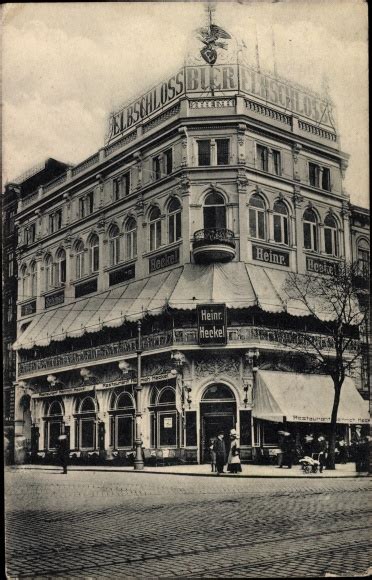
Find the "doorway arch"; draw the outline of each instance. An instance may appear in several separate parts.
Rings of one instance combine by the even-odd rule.
[[[218,431],[224,432],[227,453],[229,449],[229,433],[232,428],[236,428],[237,418],[237,409],[236,398],[231,388],[224,384],[218,382],[207,386],[203,392],[200,404],[200,431],[201,435],[200,448],[200,458],[202,463],[209,462],[209,447],[211,438],[217,437]]]

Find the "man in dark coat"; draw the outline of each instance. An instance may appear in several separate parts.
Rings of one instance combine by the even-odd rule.
[[[224,472],[224,466],[226,463],[227,458],[226,455],[226,446],[224,440],[224,433],[220,432],[214,444],[214,450],[216,454],[216,460],[217,476]]]
[[[356,425],[354,433],[352,435],[351,444],[355,460],[356,468],[356,472],[360,473],[366,470],[366,453],[367,449],[366,440],[362,435],[362,425]]]
[[[67,474],[68,461],[69,457],[69,453],[67,435],[60,435],[58,438],[58,458],[63,469],[63,474]]]

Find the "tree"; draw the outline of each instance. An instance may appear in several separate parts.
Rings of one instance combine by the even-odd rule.
[[[290,273],[287,276],[284,289],[288,297],[287,304],[288,312],[292,307],[307,311],[311,315],[312,323],[323,334],[332,340],[324,341],[319,341],[319,334],[308,332],[303,332],[297,345],[291,347],[308,358],[318,371],[331,377],[334,385],[334,397],[331,415],[329,443],[329,469],[335,469],[335,452],[337,417],[342,387],[345,377],[350,374],[356,362],[361,356],[361,342],[359,338],[359,331],[367,322],[368,307],[365,300],[361,300],[361,293],[360,286],[357,282],[360,277],[359,266],[341,263],[328,269],[327,273],[319,275]]]

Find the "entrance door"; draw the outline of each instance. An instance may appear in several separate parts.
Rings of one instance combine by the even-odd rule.
[[[224,438],[227,452],[229,451],[230,443],[229,433],[232,428],[236,428],[237,407],[234,395],[230,388],[220,382],[207,387],[203,394],[200,406],[201,425],[200,436],[200,454],[201,462],[209,462],[210,458],[209,451],[210,439],[217,437],[220,430],[224,432]]]
[[[210,462],[209,448],[211,439],[216,438],[219,432],[223,431],[227,455],[230,447],[230,439],[229,435],[231,429],[235,428],[235,417],[233,413],[229,413],[207,414],[203,415],[202,421],[201,454],[201,462],[206,463]]]

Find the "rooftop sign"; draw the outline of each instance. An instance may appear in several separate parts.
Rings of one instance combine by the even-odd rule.
[[[249,95],[261,102],[272,104],[282,111],[290,112],[321,125],[329,127],[334,130],[334,124],[331,104],[313,93],[243,65],[231,64],[223,64],[212,66],[186,66],[165,81],[157,85],[145,94],[117,112],[110,115],[108,142],[118,138],[139,124],[150,119],[169,105],[185,95],[196,96],[200,95],[204,97],[210,94],[216,96],[223,96],[237,94]]]

